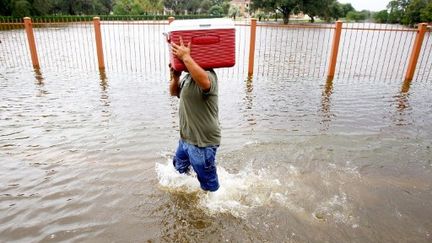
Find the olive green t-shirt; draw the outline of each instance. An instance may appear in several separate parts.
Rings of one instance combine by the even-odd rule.
[[[204,92],[193,80],[190,74],[186,75],[179,84],[181,89],[180,94],[180,105],[179,109],[180,127],[180,135],[182,139],[191,144],[201,147],[206,147],[212,145],[219,145],[221,137],[218,115],[218,83],[216,74],[212,71],[207,71],[209,79],[211,83],[211,87],[208,92]]]

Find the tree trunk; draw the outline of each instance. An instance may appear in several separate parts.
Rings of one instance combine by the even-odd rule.
[[[68,14],[71,15],[75,15],[73,8],[73,4],[71,1],[68,6]]]
[[[290,12],[284,12],[283,15],[283,20],[284,24],[288,24],[289,22],[289,20]]]
[[[313,16],[310,16],[310,22],[313,23],[315,22],[315,20]]]
[[[289,23],[289,19],[291,11],[291,8],[287,7],[284,7],[279,9],[282,13],[283,17],[283,22],[284,24],[288,24]]]

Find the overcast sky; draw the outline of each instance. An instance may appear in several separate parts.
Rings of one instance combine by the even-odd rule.
[[[340,3],[351,3],[354,8],[358,11],[364,10],[364,9],[373,11],[377,11],[386,9],[386,7],[390,0],[339,0]]]

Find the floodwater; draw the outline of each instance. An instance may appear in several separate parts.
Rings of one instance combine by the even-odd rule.
[[[403,82],[398,79],[384,81],[369,79],[339,78],[330,83],[323,78],[309,78],[284,72],[258,73],[252,81],[246,81],[241,64],[229,70],[216,70],[220,78],[220,119],[222,130],[222,142],[217,158],[221,187],[217,194],[209,195],[201,191],[195,177],[176,174],[170,162],[178,141],[178,100],[168,95],[167,69],[132,72],[125,70],[110,70],[102,74],[90,70],[45,68],[35,72],[14,64],[0,69],[0,241],[9,242],[65,241],[76,242],[142,242],[368,242],[430,242],[432,238],[432,80],[420,79],[413,82],[406,93],[401,93]],[[264,62],[258,61],[258,69],[265,68]],[[262,49],[263,59],[267,52]]]

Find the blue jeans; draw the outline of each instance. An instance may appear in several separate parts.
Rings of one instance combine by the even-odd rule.
[[[216,151],[218,146],[199,147],[188,143],[181,139],[180,139],[178,147],[175,155],[173,159],[173,164],[177,171],[181,173],[188,173],[191,165],[196,173],[202,189],[206,191],[215,191],[219,189],[219,185],[216,167],[215,162]]]

